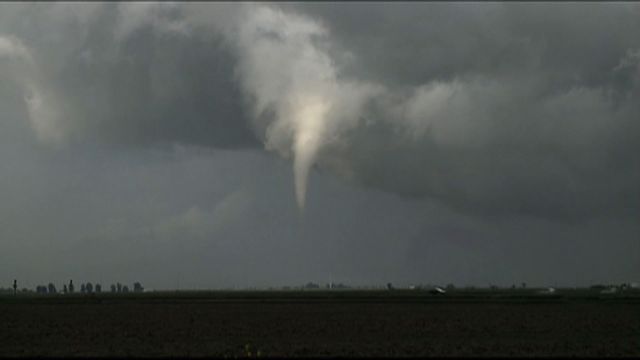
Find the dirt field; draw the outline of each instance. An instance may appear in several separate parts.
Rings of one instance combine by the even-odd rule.
[[[515,300],[474,300],[402,298],[388,299],[383,297],[307,298],[267,297],[237,298],[179,297],[159,297],[117,298],[102,297],[63,299],[59,297],[0,300],[0,356],[215,356],[219,357],[252,356],[490,356],[640,356],[640,301],[572,300],[561,299],[541,301]]]

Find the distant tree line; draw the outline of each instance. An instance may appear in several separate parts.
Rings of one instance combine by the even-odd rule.
[[[89,282],[80,284],[80,294],[89,294],[102,293],[102,285],[98,283],[94,285],[93,283]],[[58,290],[52,282],[47,285],[37,285],[34,291],[38,294],[59,294]],[[112,284],[110,288],[112,293],[126,293],[130,292],[129,287],[118,282],[117,284]],[[61,292],[63,294],[73,294],[76,290],[72,279],[68,284],[63,284]],[[143,292],[144,288],[140,282],[135,282],[133,285],[133,292],[138,293]],[[17,280],[14,280],[13,289],[14,294],[17,293]],[[30,290],[23,288],[20,292],[29,292]]]
[[[612,289],[625,290],[631,289],[638,286],[634,286],[634,284],[628,283],[623,283],[618,285],[612,284],[607,285],[601,284],[597,284],[590,286],[590,289],[599,291],[608,289]]]

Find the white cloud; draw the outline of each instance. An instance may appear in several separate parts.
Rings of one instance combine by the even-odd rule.
[[[31,56],[29,52],[22,42],[17,38],[13,36],[1,35],[0,33],[0,59],[5,58],[16,60],[24,60],[31,61]]]
[[[285,156],[293,155],[296,197],[300,208],[304,208],[308,174],[322,148],[343,131],[357,125],[360,110],[366,101],[379,91],[379,87],[368,84],[345,81],[339,78],[337,69],[329,56],[319,44],[327,40],[328,30],[310,18],[284,12],[265,6],[246,6],[244,17],[238,24],[237,33],[233,34],[238,45],[240,55],[239,72],[244,89],[251,97],[258,128],[263,130],[267,149],[276,151]]]
[[[39,78],[39,70],[29,50],[20,39],[13,36],[8,36],[0,35],[0,59],[4,58],[12,60],[11,75],[16,83],[22,87],[24,94],[23,94],[29,117],[30,124],[39,139],[56,143],[60,142],[63,138],[65,134],[59,123],[59,115],[55,106],[52,94],[45,91],[42,82]]]

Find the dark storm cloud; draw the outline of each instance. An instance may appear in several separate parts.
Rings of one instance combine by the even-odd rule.
[[[640,139],[639,74],[640,48],[638,6],[634,4],[402,4],[310,3],[271,5],[184,4],[96,4],[89,10],[72,13],[69,7],[27,6],[19,14],[36,27],[25,27],[24,22],[8,21],[4,33],[17,37],[30,50],[39,74],[32,87],[43,90],[41,111],[31,110],[41,132],[54,138],[75,137],[131,144],[179,143],[231,148],[255,147],[261,138],[269,149],[293,157],[299,203],[304,204],[308,169],[315,164],[365,184],[409,196],[436,198],[466,211],[516,213],[564,218],[638,210],[640,172],[637,157]]]
[[[338,64],[343,59],[341,76],[361,78],[382,83],[392,94],[375,109],[363,114],[373,125],[361,127],[349,134],[341,158],[341,166],[358,181],[407,195],[436,197],[459,208],[479,212],[519,213],[547,217],[571,218],[604,213],[638,212],[640,163],[635,155],[640,149],[640,110],[637,100],[640,93],[640,48],[638,6],[630,4],[463,4],[344,4],[335,7],[330,4],[306,3],[289,6],[320,20],[330,29],[335,52],[349,51],[352,56],[336,57]]]
[[[237,84],[234,80],[234,55],[223,41],[221,35],[213,32],[188,32],[177,23],[181,16],[180,8],[167,4],[87,4],[79,6],[80,12],[73,12],[73,4],[31,4],[20,7],[16,4],[5,4],[21,21],[7,17],[0,31],[16,37],[30,52],[35,64],[17,76],[37,76],[35,87],[51,97],[48,112],[57,114],[56,118],[48,119],[63,137],[138,145],[143,144],[150,145],[175,142],[227,148],[254,147],[258,142],[248,124]],[[51,136],[44,130],[42,136],[46,138]]]
[[[635,35],[640,25],[637,20],[638,8],[636,4],[559,4],[457,3],[397,4],[387,3],[355,4],[302,3],[285,5],[323,22],[331,30],[333,42],[343,50],[352,52],[357,60],[349,71],[361,71],[362,76],[376,77],[381,83],[418,86],[434,80],[448,80],[468,74],[506,75],[513,76],[534,71],[556,86],[564,82],[572,86],[586,80],[595,85],[603,83],[611,71],[626,54],[628,49],[637,49],[640,41]]]

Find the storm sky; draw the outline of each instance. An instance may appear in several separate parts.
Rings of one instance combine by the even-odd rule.
[[[14,278],[25,288],[50,282],[141,283],[151,289],[258,287],[340,282],[352,285],[426,284],[567,286],[640,281],[640,3],[282,3],[143,3],[1,3],[0,13],[0,287],[9,287]]]

